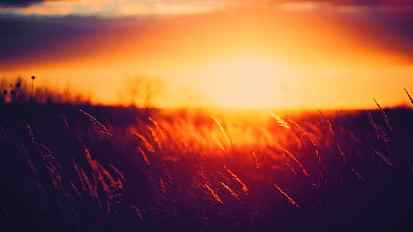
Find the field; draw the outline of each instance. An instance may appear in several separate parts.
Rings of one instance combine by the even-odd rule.
[[[413,232],[413,0],[140,0],[0,0],[0,232],[176,232],[390,232]]]
[[[0,181],[2,188],[0,192],[0,219],[2,226],[13,231],[256,231],[406,231],[412,228],[413,188],[411,184],[413,171],[413,112],[409,107],[366,111],[319,111],[301,113],[253,112],[220,112],[188,110],[176,111],[83,105],[23,102],[0,105]]]

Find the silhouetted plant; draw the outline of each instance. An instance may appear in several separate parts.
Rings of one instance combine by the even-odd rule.
[[[4,104],[6,102],[7,94],[7,90],[3,90],[2,92],[1,90],[0,99],[0,104]]]
[[[34,82],[36,78],[35,76],[31,76],[32,84],[31,95],[31,99],[34,100],[35,99],[34,92]]]
[[[45,87],[41,87],[35,88],[34,82],[38,78],[35,76],[31,76],[29,80],[31,81],[31,86],[29,86],[28,80],[21,78],[7,80],[4,78],[0,80],[0,89],[3,89],[2,93],[0,93],[0,102],[5,103],[13,104],[14,103],[24,103],[29,101],[43,103],[80,103],[84,104],[89,102],[88,98],[87,98],[80,94],[73,94],[68,87],[64,92],[55,90]]]

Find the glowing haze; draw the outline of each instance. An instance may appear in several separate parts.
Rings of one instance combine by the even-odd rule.
[[[377,98],[383,105],[396,105],[406,101],[402,90],[413,88],[411,59],[413,51],[409,42],[413,37],[413,31],[406,26],[413,22],[412,9],[405,1],[372,1],[362,4],[357,1],[250,1],[191,0],[101,1],[6,1],[0,4],[0,31],[3,36],[0,40],[0,76],[9,77],[37,75],[39,85],[47,85],[57,88],[71,87],[73,91],[91,95],[93,102],[109,104],[129,104],[133,88],[149,82],[153,93],[151,103],[156,106],[177,107],[186,106],[197,107],[212,106],[240,108],[369,108],[375,105],[371,98]]]

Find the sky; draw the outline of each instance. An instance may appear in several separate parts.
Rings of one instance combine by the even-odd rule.
[[[43,85],[58,89],[69,88],[73,91],[89,95],[94,102],[108,104],[127,104],[133,101],[142,104],[143,95],[147,95],[153,105],[163,107],[202,107],[206,106],[258,108],[370,108],[375,106],[373,97],[383,105],[392,106],[408,102],[402,88],[413,90],[413,42],[413,1],[403,0],[368,0],[364,1],[346,0],[317,1],[305,0],[139,0],[42,0],[2,0],[0,6],[0,78],[7,78],[37,76],[37,85]]]

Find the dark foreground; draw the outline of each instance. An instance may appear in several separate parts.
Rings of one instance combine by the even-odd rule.
[[[265,139],[255,135],[260,145],[238,145],[229,125],[203,116],[178,113],[161,118],[157,112],[128,109],[82,106],[21,104],[17,105],[0,105],[0,219],[2,231],[213,231],[413,231],[413,110],[399,109],[328,114],[317,113],[270,122],[265,131],[270,133]],[[222,135],[204,140],[205,146],[198,146],[195,138],[200,131],[218,128]],[[276,142],[267,139],[279,137],[285,138]],[[207,143],[217,143],[216,148]]]

